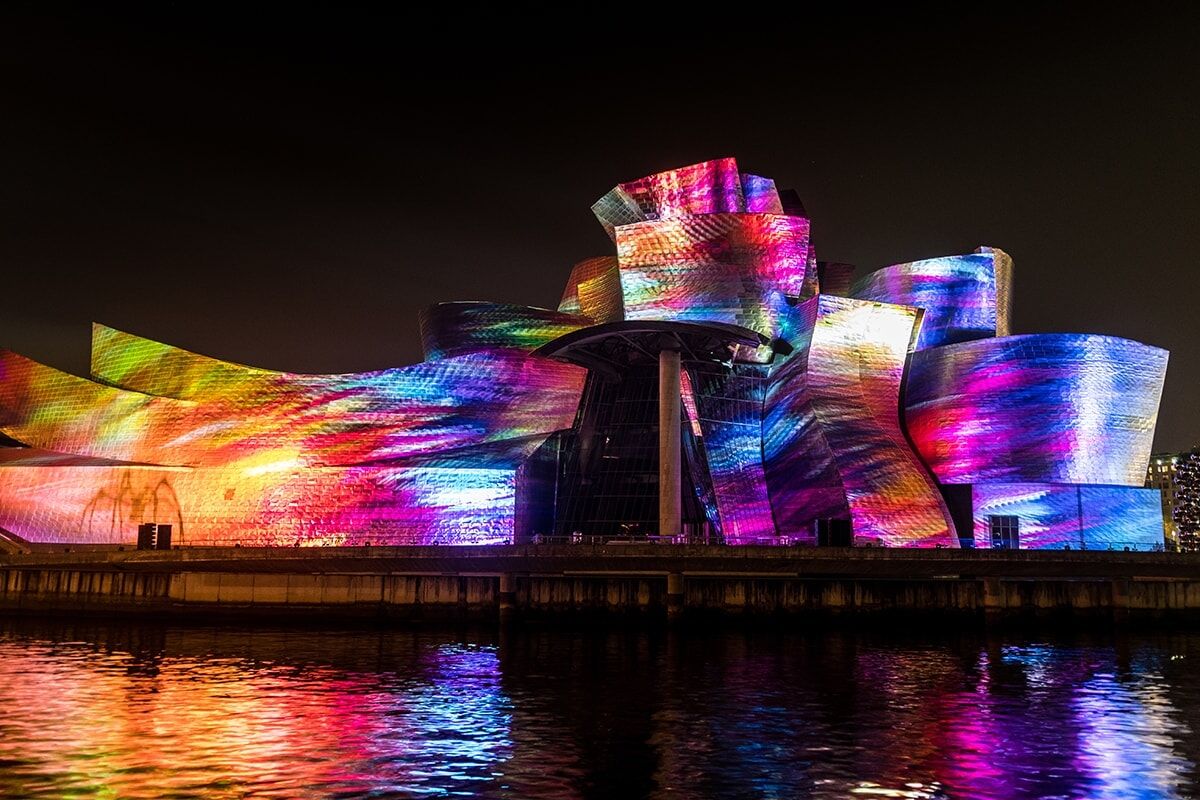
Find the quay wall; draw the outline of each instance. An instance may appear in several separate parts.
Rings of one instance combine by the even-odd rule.
[[[540,619],[619,615],[658,619],[904,614],[920,613],[985,618],[1046,615],[1116,618],[1134,616],[1200,618],[1200,557],[1173,554],[843,550],[776,548],[515,546],[496,548],[333,548],[310,551],[274,550],[48,551],[0,557],[0,613],[132,613],[216,618],[274,616],[413,620],[434,619]]]

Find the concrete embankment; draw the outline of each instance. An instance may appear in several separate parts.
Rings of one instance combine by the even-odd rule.
[[[604,612],[658,618],[704,618],[717,615],[768,616],[937,612],[975,618],[1050,615],[1102,618],[1200,618],[1200,556],[1163,553],[915,550],[634,545],[578,546],[520,545],[491,547],[191,548],[164,551],[36,549],[32,552],[0,555],[0,612],[133,612],[159,615],[347,617],[411,619],[534,619]]]

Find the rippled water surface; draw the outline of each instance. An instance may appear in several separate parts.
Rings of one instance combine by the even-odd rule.
[[[1170,798],[1200,796],[1200,634],[945,636],[882,633],[689,631],[378,631],[244,630],[23,622],[0,622],[0,796],[15,797],[742,797]]]

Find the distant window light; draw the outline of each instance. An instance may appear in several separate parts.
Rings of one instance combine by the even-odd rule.
[[[992,549],[1019,549],[1019,517],[1014,515],[990,515],[989,520],[989,525]]]

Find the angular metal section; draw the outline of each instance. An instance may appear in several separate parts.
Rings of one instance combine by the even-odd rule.
[[[277,373],[207,356],[129,333],[98,323],[93,323],[90,359],[91,375],[94,381],[136,392],[180,399],[192,399],[201,396],[213,386],[219,385],[231,392],[254,389],[270,382]]]
[[[706,214],[621,226],[616,233],[625,316],[631,320],[665,320],[738,324],[771,337],[781,334],[781,318],[787,314],[787,296],[802,296],[809,271],[809,222],[804,218],[766,214]]]
[[[745,200],[745,211],[753,213],[784,214],[784,210],[774,180],[742,172],[741,177],[742,190]]]
[[[583,315],[598,324],[621,321],[625,319],[624,308],[619,272],[614,257],[609,268],[592,278],[581,282],[578,286],[579,305]]]
[[[573,267],[558,307],[560,312],[586,316],[596,323],[616,322],[624,318],[617,259],[613,256],[603,256],[583,260]]]
[[[925,311],[917,350],[976,339],[1008,335],[1012,262],[1005,252],[991,248],[981,248],[973,254],[943,257],[894,265],[870,273],[855,283],[849,294],[856,298],[918,307]]]
[[[905,368],[920,318],[919,309],[822,295],[798,307],[800,335],[795,352],[771,377],[766,396],[763,428],[765,474],[779,534],[803,539],[813,535],[814,524],[823,519],[851,519],[856,539],[872,539],[889,546],[958,546],[950,515],[933,481],[908,444],[900,425],[899,399]]]
[[[450,302],[433,305],[423,310],[418,318],[425,361],[431,361],[488,351],[506,349],[531,351],[560,336],[591,324],[588,317],[533,307],[487,302]]]
[[[909,433],[923,459],[942,483],[1020,482],[1140,486],[1144,483],[1168,357],[1165,350],[1114,337],[1076,334],[1036,334],[973,341],[920,351],[914,356],[906,390],[905,417]]]
[[[700,163],[651,175],[619,185],[593,205],[592,210],[612,238],[616,227],[646,220],[667,219],[690,215],[746,211],[746,203],[742,190],[742,181],[735,158],[725,158]]]

